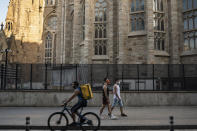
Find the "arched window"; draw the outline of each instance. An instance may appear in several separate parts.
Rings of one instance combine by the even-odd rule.
[[[83,0],[82,7],[82,39],[85,40],[85,14],[86,16],[85,11],[85,0]]]
[[[94,44],[95,48],[94,54],[97,55],[107,55],[107,2],[104,0],[97,0],[97,1],[95,5],[95,46]]]
[[[197,50],[197,0],[182,0],[183,2],[183,15],[184,31],[184,49],[185,51],[192,50]]]
[[[145,30],[145,20],[144,15],[145,17],[144,13],[145,15],[145,5],[144,0],[131,0],[130,13],[130,18],[131,28],[131,32],[136,31],[140,31]]]
[[[48,32],[45,38],[45,63],[52,63],[52,39],[53,41],[52,34],[49,32]]]
[[[56,4],[56,0],[46,0],[46,5],[55,5]]]
[[[164,51],[165,49],[165,25],[164,21],[165,17],[164,6],[164,1],[166,0],[153,0],[153,6],[154,16],[153,14],[154,20],[154,33],[155,31],[154,36],[154,40],[155,50],[160,50]]]
[[[48,20],[48,27],[52,30],[56,30],[57,28],[57,17],[55,16],[51,16]]]

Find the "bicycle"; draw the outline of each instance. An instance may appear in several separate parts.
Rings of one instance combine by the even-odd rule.
[[[88,127],[88,129],[91,129],[95,131],[99,129],[100,125],[100,119],[97,114],[93,113],[94,112],[90,112],[84,113],[82,116],[83,106],[80,111],[80,113],[76,113],[78,117],[77,126],[81,126],[79,127],[83,130],[85,130],[85,127]],[[53,131],[55,130],[54,127],[61,126],[61,127],[65,126],[68,127],[68,125],[69,121],[67,116],[65,112],[65,110],[72,119],[71,110],[72,109],[67,108],[67,105],[64,105],[63,110],[60,112],[55,112],[50,115],[48,119],[48,127]]]

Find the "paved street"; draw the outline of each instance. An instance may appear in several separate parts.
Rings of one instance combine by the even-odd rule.
[[[113,114],[119,117],[119,119],[117,120],[110,120],[107,116],[107,110],[106,108],[103,114],[104,114],[105,119],[101,121],[101,125],[106,126],[129,126],[134,125],[132,126],[141,125],[168,125],[169,123],[169,116],[173,115],[175,118],[175,124],[178,125],[197,125],[197,107],[128,107],[126,108],[125,109],[125,113],[129,115],[127,116],[129,117],[125,118],[120,117],[119,109],[117,107],[114,111]],[[49,115],[54,112],[62,110],[60,109],[62,108],[45,107],[47,108],[41,107],[0,107],[0,125],[24,125],[25,123],[25,118],[26,116],[30,116],[31,120],[31,125],[47,125],[47,120]],[[98,113],[99,109],[100,108],[94,107],[89,107],[84,110],[84,112],[88,111],[92,111],[93,112]]]

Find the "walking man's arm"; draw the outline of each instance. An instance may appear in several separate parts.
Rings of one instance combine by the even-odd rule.
[[[114,92],[117,98],[120,100],[120,98],[117,92],[117,85],[114,85]]]

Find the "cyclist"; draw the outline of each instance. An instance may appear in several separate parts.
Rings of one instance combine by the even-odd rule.
[[[64,105],[66,105],[71,101],[77,96],[78,97],[78,101],[71,109],[72,117],[73,121],[70,125],[70,126],[74,126],[77,125],[76,120],[76,116],[77,112],[80,108],[88,106],[87,105],[87,100],[84,99],[82,94],[81,89],[78,82],[76,81],[72,83],[72,87],[75,89],[73,95],[66,101],[64,101]]]

